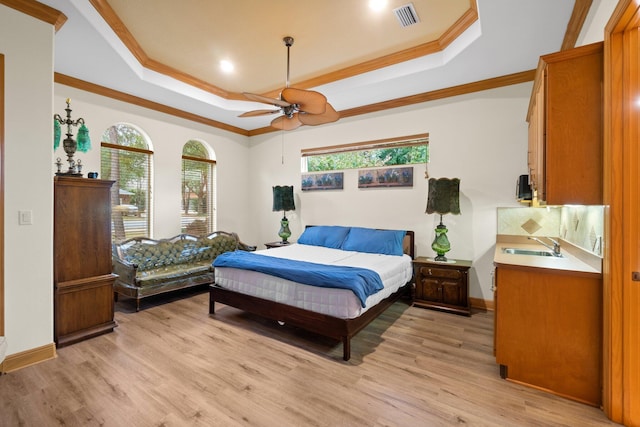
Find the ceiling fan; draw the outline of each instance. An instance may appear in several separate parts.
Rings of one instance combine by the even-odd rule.
[[[250,100],[273,105],[280,108],[276,109],[261,109],[243,113],[238,117],[253,117],[280,113],[283,114],[270,122],[272,127],[283,130],[292,130],[304,125],[318,125],[337,121],[341,115],[328,103],[324,95],[316,91],[293,88],[289,87],[289,74],[290,48],[295,40],[291,36],[283,37],[283,41],[287,48],[287,73],[286,86],[280,94],[279,99],[243,92],[244,96]]]

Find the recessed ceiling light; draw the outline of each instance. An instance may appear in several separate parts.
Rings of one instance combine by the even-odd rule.
[[[234,66],[232,62],[228,60],[221,60],[220,63],[220,67],[222,71],[226,73],[230,73],[234,71]]]
[[[382,10],[386,8],[388,1],[386,0],[369,0],[369,7],[373,10],[377,12]]]

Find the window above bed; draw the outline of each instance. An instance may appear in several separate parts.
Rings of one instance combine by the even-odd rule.
[[[428,148],[429,140],[428,133],[415,135],[349,144],[305,149],[301,151],[302,161],[302,172],[314,172],[349,169],[429,163],[429,152]]]

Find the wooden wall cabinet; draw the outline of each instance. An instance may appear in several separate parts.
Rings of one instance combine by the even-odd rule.
[[[599,205],[603,203],[603,187],[602,182],[603,160],[603,43],[600,42],[540,57],[527,117],[529,129],[528,163],[532,187],[536,191],[538,199],[551,205],[572,204],[582,204]]]
[[[114,318],[114,300],[113,283],[117,276],[112,273],[111,240],[111,205],[110,192],[113,181],[56,176],[54,183],[54,338],[58,347],[66,345],[113,330],[116,325]]]
[[[495,355],[502,377],[598,407],[602,401],[601,379],[602,373],[602,279],[600,274],[579,273],[499,265],[495,271],[496,288],[495,337]]]
[[[457,260],[453,263],[436,262],[424,257],[417,257],[414,261],[414,270],[415,286],[413,300],[413,305],[425,308],[433,308],[458,314],[471,315],[470,302],[468,296],[468,271],[471,266],[471,261]]]

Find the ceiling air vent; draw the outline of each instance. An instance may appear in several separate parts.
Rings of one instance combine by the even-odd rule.
[[[393,10],[399,22],[402,27],[407,27],[416,24],[420,21],[416,11],[413,5],[413,3],[409,3]]]

